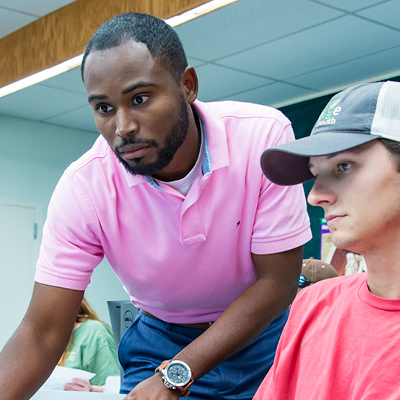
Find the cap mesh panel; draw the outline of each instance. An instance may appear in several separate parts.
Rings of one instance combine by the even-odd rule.
[[[375,116],[371,128],[371,133],[379,135],[385,138],[400,142],[400,96],[399,83],[395,82],[386,82],[382,87],[379,94],[377,104]]]

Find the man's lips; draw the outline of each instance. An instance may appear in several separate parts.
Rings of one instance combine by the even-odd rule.
[[[345,216],[343,215],[328,215],[324,217],[327,223],[328,227],[329,227],[338,222]]]
[[[151,146],[147,144],[133,144],[131,145],[127,145],[122,148],[123,149],[118,149],[118,153],[122,158],[126,159],[139,158],[144,156],[146,151]]]

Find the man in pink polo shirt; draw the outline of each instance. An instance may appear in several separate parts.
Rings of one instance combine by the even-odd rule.
[[[120,392],[128,394],[127,399],[172,400],[190,393],[193,399],[237,399],[251,399],[272,362],[277,342],[287,318],[287,308],[295,296],[302,262],[302,245],[311,238],[302,185],[288,188],[273,184],[262,175],[259,160],[263,149],[294,140],[290,123],[279,111],[263,106],[234,102],[204,103],[197,100],[197,79],[195,70],[188,66],[182,46],[174,30],[161,20],[145,14],[126,13],[103,24],[87,45],[82,64],[82,76],[101,136],[89,151],[67,169],[57,185],[50,204],[35,278],[36,282],[31,305],[23,322],[1,354],[0,381],[5,400],[26,398],[36,390],[52,370],[67,343],[82,297],[94,268],[105,255],[140,313],[120,343],[119,356],[125,373]],[[61,310],[56,316],[48,313],[54,309]]]

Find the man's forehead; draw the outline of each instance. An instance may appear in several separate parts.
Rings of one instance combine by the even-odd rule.
[[[146,44],[132,40],[128,40],[119,44],[105,48],[95,48],[89,53],[87,57],[87,61],[90,61],[90,59],[94,59],[106,57],[117,57],[120,59],[141,58],[145,58],[154,59],[151,54]]]
[[[335,158],[338,157],[342,158],[348,156],[362,155],[365,152],[371,147],[375,145],[378,141],[376,140],[372,140],[374,141],[369,142],[338,152],[330,154],[320,156],[316,156],[310,157],[309,165],[310,169],[314,164],[320,160],[330,160]]]
[[[161,68],[160,63],[154,59],[145,44],[133,41],[129,41],[107,49],[94,50],[88,54],[85,64],[84,71],[84,82],[86,82],[90,75],[97,74],[103,75],[104,74],[112,75],[114,73],[118,74],[127,73],[135,74],[151,70]]]

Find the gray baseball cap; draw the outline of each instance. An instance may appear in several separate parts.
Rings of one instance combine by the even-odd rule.
[[[310,136],[290,142],[265,150],[261,157],[261,167],[264,173],[269,180],[279,185],[292,185],[302,183],[314,178],[309,169],[309,157],[314,156],[319,156],[331,154],[346,150],[379,138],[385,138],[400,142],[400,82],[385,81],[387,82],[368,83],[353,86],[333,96],[319,117],[311,132]]]

